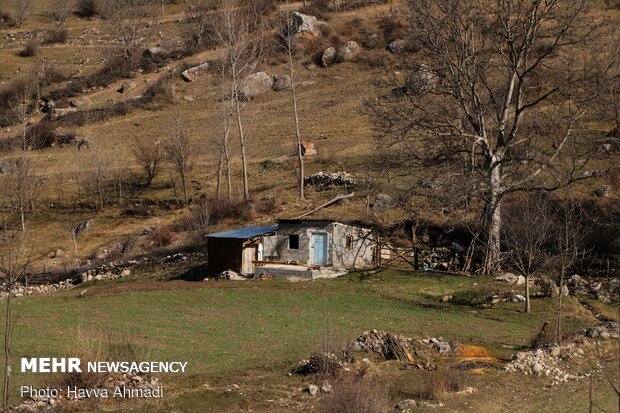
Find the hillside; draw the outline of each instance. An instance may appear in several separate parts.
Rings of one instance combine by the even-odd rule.
[[[617,1],[547,2],[511,0],[505,2],[390,0],[239,1],[119,0],[9,0],[0,2],[0,319],[15,329],[6,328],[11,379],[5,404],[27,411],[263,412],[382,413],[424,411],[539,412],[617,411],[620,305],[620,155],[617,39],[620,11]],[[39,374],[17,371],[19,357],[57,357],[97,360],[187,361],[188,374]],[[133,389],[164,387],[163,399],[112,400],[19,396],[20,386],[69,386],[100,389],[118,384]],[[215,274],[209,268],[208,235],[246,226],[265,226],[257,237],[224,238],[225,258],[242,269]],[[294,267],[334,279],[277,278],[277,265]],[[370,244],[372,268],[357,265],[359,239]],[[308,250],[307,260],[282,258],[277,249]],[[299,198],[299,153],[304,151],[305,198]],[[336,269],[335,254],[355,254],[351,266]],[[251,276],[256,266],[272,266],[275,275]],[[158,169],[151,183],[141,157],[151,157],[148,167]],[[297,233],[271,227],[284,218]],[[266,237],[275,236],[273,255],[266,253]],[[248,193],[244,198],[244,157],[247,163]],[[337,245],[336,225],[347,227]],[[227,182],[226,152],[232,178]]]

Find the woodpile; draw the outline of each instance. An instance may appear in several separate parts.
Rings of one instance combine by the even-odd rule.
[[[410,350],[410,339],[404,337],[380,330],[373,330],[369,332],[365,332],[354,341],[354,348],[357,350],[377,354],[388,360],[400,360],[409,363],[413,363],[414,359]]]

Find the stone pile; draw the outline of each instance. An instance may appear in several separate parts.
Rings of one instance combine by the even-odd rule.
[[[614,322],[608,321],[610,322],[605,322],[597,326],[591,327],[582,331],[583,335],[590,338],[607,339],[620,339],[620,323]]]
[[[620,297],[620,278],[607,278],[588,280],[576,274],[574,274],[569,278],[567,283],[568,289],[571,295],[579,295],[584,294],[596,299],[601,302],[606,303],[610,303],[615,300],[616,302]]]
[[[306,360],[301,360],[295,370],[296,373],[305,375],[316,374],[329,374],[338,372],[349,362],[332,353],[314,353]]]
[[[352,179],[350,174],[346,172],[340,171],[333,173],[324,173],[322,171],[307,177],[303,180],[305,185],[311,185],[317,187],[321,189],[327,189],[334,186],[347,186],[351,187],[356,185],[356,181]]]
[[[454,352],[456,349],[456,343],[450,343],[441,337],[437,338],[432,338],[424,339],[420,341],[423,344],[431,346],[437,349],[438,353],[443,353]]]
[[[573,343],[565,345],[558,345],[550,347],[516,353],[511,361],[505,366],[505,370],[511,372],[520,372],[526,375],[535,375],[539,377],[549,377],[553,386],[566,382],[570,379],[577,379],[583,376],[568,373],[559,367],[561,362],[576,357],[583,357],[584,352]]]
[[[380,330],[373,330],[365,332],[356,339],[353,344],[355,350],[376,354],[388,360],[400,360],[412,362],[413,358],[410,352],[411,344],[412,339]]]
[[[23,284],[19,283],[14,286],[11,292],[13,296],[17,297],[33,295],[48,295],[60,290],[69,289],[74,287],[72,279],[68,279],[61,282],[50,284],[30,285],[26,286]],[[7,287],[5,282],[0,287],[0,300],[6,299],[7,295]]]

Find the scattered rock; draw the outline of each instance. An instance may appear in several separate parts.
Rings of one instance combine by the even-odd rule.
[[[321,390],[322,393],[331,393],[333,390],[331,385],[327,383],[322,385],[320,390]]]
[[[313,142],[307,141],[302,141],[301,143],[302,155],[305,156],[316,156],[318,153]]]
[[[525,283],[525,279],[526,278],[521,275],[517,275],[510,273],[505,273],[501,275],[500,275],[495,278],[496,281],[502,281],[517,285],[524,285]]]
[[[390,52],[394,54],[399,54],[404,52],[407,50],[408,44],[406,40],[402,39],[396,39],[388,44],[387,49]]]
[[[208,73],[210,66],[209,62],[205,62],[199,65],[188,69],[182,72],[181,75],[182,79],[187,82],[192,82]]]
[[[351,175],[346,172],[339,171],[339,172],[329,174],[321,171],[308,177],[304,178],[304,185],[310,185],[315,186],[321,189],[327,189],[334,186],[347,186],[352,187],[356,185],[356,181],[351,178]]]
[[[65,251],[59,248],[55,250],[50,254],[50,258],[60,258],[64,257],[65,253]]]
[[[454,352],[456,349],[456,344],[452,345],[441,337],[437,338],[433,338],[425,339],[421,340],[421,343],[435,347],[439,353],[443,353]]]
[[[604,186],[599,188],[594,191],[594,195],[597,197],[604,197],[610,194],[611,190],[611,186],[610,185],[606,185]]]
[[[407,399],[400,402],[395,406],[395,410],[399,412],[407,412],[413,409],[417,408],[417,402],[413,399]]]
[[[230,270],[228,270],[223,272],[219,275],[219,278],[224,280],[239,281],[245,281],[249,279],[240,275],[234,271]]]
[[[358,43],[352,40],[347,42],[342,46],[338,48],[336,55],[336,61],[340,62],[344,62],[352,60],[359,53],[360,47]]]
[[[323,67],[327,67],[332,65],[335,62],[336,58],[337,51],[335,47],[327,47],[323,52],[321,56],[321,63]]]
[[[71,100],[70,103],[71,106],[77,108],[90,105],[92,104],[92,102],[89,98],[85,97],[81,97],[81,98]]]
[[[374,353],[383,357],[387,360],[402,360],[412,362],[413,358],[410,352],[410,345],[411,339],[380,330],[371,330],[364,333],[356,339],[353,345],[356,350],[361,351]]]
[[[15,164],[13,161],[7,160],[0,160],[0,173],[7,173],[13,168]]]
[[[418,94],[419,93],[424,93],[433,90],[436,86],[438,82],[438,77],[428,65],[421,64],[417,69],[408,73],[406,81],[406,90],[410,93]]]
[[[183,100],[187,101],[191,101],[190,102],[195,100],[195,98],[193,96],[189,95],[184,95],[183,98]]]
[[[451,299],[452,301],[453,296],[451,295],[443,295],[445,296],[441,297],[440,302],[444,302],[442,303],[449,302]]]
[[[583,331],[582,334],[587,337],[592,338],[608,339],[611,338],[616,339],[620,339],[620,323],[614,322],[606,322],[597,326],[589,328]]]
[[[257,96],[272,90],[274,81],[273,77],[264,72],[258,72],[250,75],[241,82],[239,89],[239,99],[250,100]]]
[[[511,301],[514,302],[525,302],[526,300],[526,299],[523,295],[517,294],[516,294],[512,296]]]
[[[310,395],[315,396],[318,394],[319,390],[318,386],[311,384],[312,385],[308,385],[308,387],[304,390],[310,394]]]
[[[290,89],[291,85],[291,79],[289,75],[277,75],[279,76],[274,76],[274,81],[272,87],[273,90],[277,92],[285,90]]]

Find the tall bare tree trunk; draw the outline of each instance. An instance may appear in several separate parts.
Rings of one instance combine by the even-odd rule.
[[[305,197],[304,188],[304,162],[301,138],[300,125],[298,113],[295,80],[295,73],[293,63],[293,53],[291,41],[289,35],[288,46],[289,72],[291,83],[291,94],[295,127],[297,154],[299,166],[298,182],[299,196],[302,201]]]
[[[250,197],[248,177],[246,153],[246,146],[245,148],[246,138],[243,127],[242,116],[241,103],[239,99],[238,86],[235,67],[232,71],[232,80],[234,91],[234,96],[236,116],[239,138],[242,167],[243,190],[244,196],[244,200],[249,201]]]
[[[484,266],[483,270],[485,274],[493,274],[500,270],[501,262],[501,216],[500,169],[498,164],[490,170],[489,176],[489,197],[486,204],[485,211],[484,224],[486,235],[486,246]]]
[[[526,276],[525,277],[525,313],[531,313],[530,292],[530,287],[529,282],[530,276],[528,275]]]

